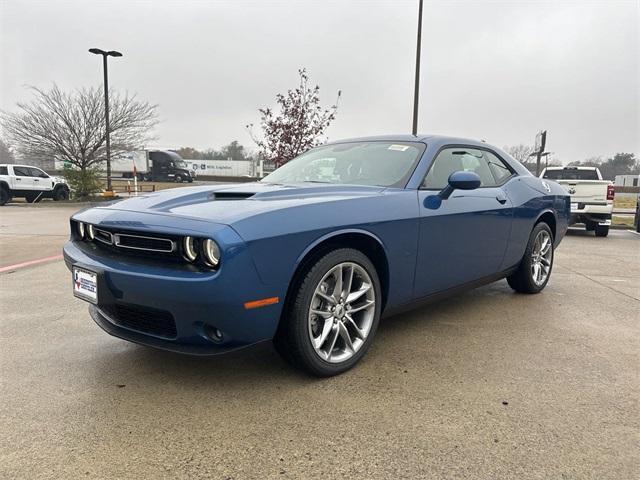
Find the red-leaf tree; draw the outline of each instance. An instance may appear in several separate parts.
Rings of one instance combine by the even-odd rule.
[[[279,110],[277,114],[272,108],[264,108],[258,109],[261,115],[260,126],[262,133],[261,138],[253,134],[253,123],[246,126],[257,147],[259,156],[268,162],[274,162],[276,166],[280,166],[305,151],[322,143],[326,140],[324,134],[336,115],[341,92],[339,90],[334,104],[326,108],[321,106],[319,94],[320,90],[319,86],[310,87],[306,68],[298,70],[300,81],[299,86],[292,90],[288,91],[286,95],[276,94],[276,101]]]

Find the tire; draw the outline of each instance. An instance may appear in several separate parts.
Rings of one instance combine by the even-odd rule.
[[[595,230],[596,226],[595,222],[590,221],[586,221],[585,224],[585,229],[587,232]]]
[[[69,191],[65,188],[62,187],[55,190],[54,191],[53,196],[53,200],[56,201],[61,201],[68,200],[69,198]]]
[[[340,374],[350,369],[363,357],[373,341],[380,319],[382,298],[379,278],[374,266],[367,256],[360,251],[348,248],[341,248],[326,253],[307,269],[292,287],[274,342],[276,349],[287,362],[315,376],[326,377]],[[342,279],[342,295],[334,294],[338,276]],[[348,287],[350,293],[346,297],[358,296],[349,303],[340,301]],[[353,280],[348,284],[350,275]]]
[[[39,203],[42,199],[43,195],[40,193],[32,193],[25,195],[25,200],[29,203]]]
[[[553,236],[551,229],[545,222],[537,223],[531,233],[524,255],[518,268],[513,274],[507,277],[507,281],[511,288],[520,293],[533,294],[538,293],[544,289],[549,280],[552,271],[554,255]],[[545,254],[541,254],[541,247],[546,244],[537,243],[539,238],[543,243],[545,238],[548,242],[548,249]]]
[[[11,201],[11,196],[9,192],[6,188],[2,187],[0,187],[0,206],[3,206],[10,201]]]
[[[595,236],[598,237],[607,237],[609,233],[609,225],[596,225],[595,228]]]
[[[175,177],[175,182],[177,183],[181,183],[183,182],[183,178],[182,175],[178,174]]]

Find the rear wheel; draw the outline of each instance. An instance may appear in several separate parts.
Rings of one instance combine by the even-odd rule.
[[[530,294],[540,292],[546,285],[550,277],[553,264],[554,253],[553,246],[553,236],[550,228],[546,223],[542,222],[536,225],[531,233],[523,258],[517,270],[507,278],[509,285],[517,292]]]
[[[345,248],[332,251],[321,258],[307,271],[292,293],[293,297],[289,303],[274,340],[276,348],[288,362],[314,375],[325,377],[339,374],[351,368],[363,357],[373,340],[379,323],[381,308],[381,292],[379,278],[371,261],[361,251]]]
[[[598,237],[607,237],[609,232],[609,225],[596,225],[595,228],[595,236]]]

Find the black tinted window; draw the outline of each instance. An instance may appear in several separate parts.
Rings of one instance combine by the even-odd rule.
[[[29,169],[26,167],[22,167],[14,166],[13,169],[15,175],[18,176],[24,176],[26,177],[31,176]]]
[[[5,166],[0,166],[0,175],[8,175],[8,168]]]
[[[423,183],[423,188],[430,189],[443,189],[448,183],[448,179],[451,174],[457,171],[471,171],[475,173],[480,177],[481,185],[485,187],[496,186],[504,182],[507,178],[511,176],[512,172],[503,161],[493,154],[483,150],[460,147],[451,147],[443,150],[438,154],[431,167]]]
[[[46,173],[39,169],[31,167],[29,170],[31,174],[31,176],[36,177],[43,178],[47,178],[48,176]]]
[[[599,180],[596,170],[585,170],[579,169],[566,168],[562,169],[547,170],[545,171],[544,178],[555,180]]]

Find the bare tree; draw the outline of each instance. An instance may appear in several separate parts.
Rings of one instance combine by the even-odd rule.
[[[9,163],[14,163],[15,159],[14,155],[10,147],[0,138],[0,164]]]
[[[280,166],[301,153],[322,143],[324,133],[336,116],[340,94],[339,90],[335,104],[324,109],[320,104],[319,86],[310,87],[308,76],[305,69],[298,70],[300,81],[299,86],[292,90],[288,91],[286,95],[280,94],[276,95],[276,101],[280,110],[277,114],[270,108],[258,109],[261,115],[260,126],[262,133],[262,138],[256,137],[252,130],[253,124],[246,125],[250,135],[258,147],[258,154],[263,158]]]
[[[515,159],[524,164],[531,162],[531,158],[530,156],[533,152],[533,147],[527,146],[523,144],[519,144],[519,145],[507,147],[504,147],[504,150],[508,153]]]
[[[104,117],[104,96],[101,88],[82,88],[67,93],[62,91],[55,85],[48,91],[29,86],[35,97],[29,102],[17,103],[18,111],[14,113],[8,112],[0,112],[0,121],[6,135],[22,156],[48,157],[67,162],[83,171],[96,167],[106,158],[105,148],[106,136]],[[110,92],[110,119],[111,149],[114,156],[126,151],[139,148],[152,139],[149,132],[157,123],[157,106],[136,99],[135,95],[121,94]]]

